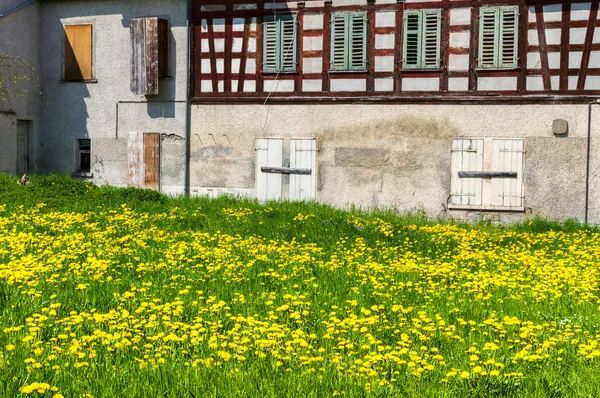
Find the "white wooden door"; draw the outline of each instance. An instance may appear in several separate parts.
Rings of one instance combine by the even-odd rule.
[[[282,192],[282,174],[272,173],[266,173],[261,170],[262,166],[275,167],[282,167],[283,163],[283,139],[275,138],[262,138],[257,140],[256,145],[256,187],[257,199],[262,202],[270,200],[281,200]]]
[[[451,166],[452,170],[451,187],[451,203],[458,205],[482,205],[482,188],[483,178],[460,178],[457,174],[461,171],[483,171],[484,159],[484,143],[483,139],[453,139]]]
[[[317,139],[292,139],[290,142],[290,168],[311,169],[311,175],[302,175],[294,174],[290,175],[290,189],[289,200],[301,201],[316,200],[317,176],[317,170],[316,166],[317,154]]]
[[[524,142],[522,139],[494,139],[492,146],[492,171],[502,171],[517,172],[517,178],[493,178],[493,191],[491,201],[493,206],[498,206],[519,207],[523,206],[523,164]]]

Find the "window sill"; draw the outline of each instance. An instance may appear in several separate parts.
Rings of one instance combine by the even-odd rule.
[[[364,70],[329,70],[328,73],[331,74],[343,74],[352,73],[361,74],[368,73],[368,70],[366,69],[362,69]]]
[[[75,178],[79,178],[92,179],[93,177],[93,173],[89,172],[77,171],[79,172],[75,172],[71,173],[71,176]]]
[[[507,72],[514,71],[520,71],[520,67],[501,67],[487,68],[477,67],[476,71],[479,72],[494,72],[503,71]]]
[[[439,73],[443,72],[443,68],[402,68],[400,69],[402,73],[413,73],[411,72],[418,73],[430,72],[433,73]]]
[[[259,74],[264,75],[270,76],[273,75],[297,75],[300,73],[297,71],[263,71]]]
[[[449,204],[448,207],[449,210],[475,211],[480,211],[503,212],[525,212],[525,206],[503,206],[481,205],[463,205]]]
[[[73,83],[85,83],[92,84],[96,84],[99,82],[95,79],[90,79],[92,80],[60,80],[61,85],[62,84]]]

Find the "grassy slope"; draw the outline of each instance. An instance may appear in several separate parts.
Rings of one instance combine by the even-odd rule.
[[[197,231],[245,238],[254,236],[281,242],[295,241],[304,246],[314,242],[325,251],[325,258],[338,247],[340,237],[346,237],[349,243],[361,238],[371,248],[388,248],[407,240],[414,242],[410,249],[424,260],[445,262],[445,255],[459,251],[457,242],[435,243],[428,232],[402,227],[434,225],[422,217],[401,216],[391,212],[364,213],[356,212],[350,213],[315,204],[297,203],[267,204],[274,210],[265,212],[265,207],[253,201],[227,199],[209,200],[204,198],[173,199],[148,191],[132,189],[99,188],[60,176],[34,177],[30,186],[17,186],[15,178],[0,175],[0,205],[5,204],[8,215],[22,206],[25,210],[45,202],[43,211],[84,212],[119,210],[124,202],[138,213],[158,214],[176,209],[185,215],[174,220],[155,220],[156,228],[175,233]],[[233,378],[225,377],[219,368],[200,368],[168,367],[157,370],[130,370],[136,377],[106,367],[87,374],[89,386],[95,379],[102,380],[103,385],[99,396],[120,396],[120,391],[129,387],[128,396],[156,396],[157,392],[173,397],[186,396],[318,396],[331,395],[333,391],[345,391],[348,396],[370,395],[335,371],[321,381],[314,377],[307,377],[263,364],[245,368]],[[528,377],[518,383],[475,378],[444,384],[435,379],[405,377],[392,389],[378,389],[374,394],[382,396],[553,396],[597,396],[600,392],[600,386],[595,375],[599,369],[597,362],[582,363],[574,360],[565,366],[556,363],[528,368]],[[486,305],[464,301],[461,316],[466,319],[481,320],[491,312],[519,313],[537,323],[577,314],[595,317],[595,303],[576,303],[565,299],[539,303],[528,301],[529,308],[513,303]],[[542,220],[532,222],[505,227],[484,224],[460,227],[467,231],[472,230],[491,234],[542,234],[552,231],[571,233],[581,231],[573,222],[562,225]],[[356,297],[345,280],[345,272],[323,273],[312,269],[323,288],[323,294],[327,299],[312,297],[314,307],[336,304],[344,307],[345,299]],[[3,326],[22,324],[34,309],[15,290],[3,285],[4,304],[0,306]],[[70,297],[79,303],[69,306],[74,310],[94,308],[109,310],[114,304],[101,286],[95,286],[96,290],[85,295],[72,291]],[[364,220],[381,220],[393,226],[396,232],[394,236],[383,236],[381,230],[348,222],[354,216]],[[455,319],[442,302],[423,298],[415,292],[404,301],[436,307],[447,319]],[[211,288],[227,301],[233,297],[231,285],[214,280]],[[125,291],[136,277],[135,272],[125,270],[119,275],[126,283],[114,290]],[[250,295],[263,287],[251,284],[241,284],[233,290]],[[361,304],[366,308],[379,302],[377,297],[365,290]],[[21,379],[0,387],[5,396],[13,396],[15,386],[22,386]],[[229,216],[222,209],[249,209],[248,214],[238,218]],[[54,379],[54,384],[74,384],[67,371]],[[300,225],[290,221],[298,214],[315,214]],[[292,288],[285,284],[274,284],[271,289],[283,292]],[[169,279],[169,271],[153,276],[166,283]],[[395,278],[404,282],[419,276],[406,274]],[[14,376],[7,368],[0,370],[0,376],[8,378]],[[189,216],[198,209],[202,209],[203,217]],[[9,341],[0,334],[0,349]],[[515,243],[509,240],[501,244],[509,245]],[[469,341],[469,333],[465,332],[464,338]],[[583,327],[593,331],[591,324]]]

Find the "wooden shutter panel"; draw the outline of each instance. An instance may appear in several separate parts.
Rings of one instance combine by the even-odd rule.
[[[451,170],[452,177],[451,182],[451,203],[458,205],[482,205],[482,198],[483,178],[461,178],[457,176],[460,171],[483,171],[484,143],[482,139],[453,139]]]
[[[295,15],[287,15],[279,16],[279,30],[281,39],[279,51],[280,57],[280,65],[278,69],[282,71],[294,71],[297,69],[296,64],[296,16]]]
[[[523,139],[494,139],[492,145],[493,150],[492,159],[492,171],[509,171],[518,173],[516,178],[494,178],[492,181],[493,186],[492,199],[492,206],[523,207],[523,165],[524,143]]]
[[[421,68],[438,68],[440,65],[440,47],[441,25],[441,10],[423,10],[423,26],[422,41],[423,45],[421,63]]]
[[[499,14],[500,19],[499,28],[499,43],[498,48],[499,52],[498,63],[498,67],[516,67],[518,59],[518,24],[519,14],[518,7],[501,7]]]
[[[282,167],[283,161],[283,139],[269,139],[263,138],[257,140],[256,149],[256,189],[257,199],[262,202],[269,200],[280,200],[282,189],[282,175],[273,173],[265,173],[261,171],[261,167],[265,166],[274,167]]]
[[[406,11],[404,17],[404,27],[403,50],[403,68],[420,68],[421,50],[421,12],[417,10],[415,11]]]
[[[290,175],[290,192],[289,196],[290,200],[294,200],[303,201],[316,199],[317,177],[317,167],[316,163],[317,155],[317,139],[292,139],[290,142],[290,168],[300,168],[311,169],[311,175]]]
[[[265,17],[264,26],[263,53],[263,71],[277,71],[278,63],[277,59],[278,39],[278,33],[277,22],[275,18],[271,16]]]
[[[145,177],[143,171],[143,135],[137,132],[130,132],[128,136],[127,148],[128,170],[128,186],[142,187],[144,182]]]
[[[347,61],[347,21],[348,13],[333,13],[331,23],[331,70],[345,70],[348,68]]]
[[[349,13],[347,26],[349,43],[348,48],[348,69],[355,70],[362,70],[366,69],[367,32],[367,17],[365,12],[357,12],[355,13]]]
[[[144,151],[143,155],[144,165],[144,186],[149,189],[159,191],[160,183],[160,135],[157,133],[143,133],[143,145]]]
[[[497,66],[498,54],[498,26],[499,8],[481,8],[480,15],[480,26],[479,49],[479,68],[492,68]]]
[[[64,51],[64,80],[69,81],[91,80],[93,78],[92,71],[92,25],[64,25],[65,34]]]
[[[159,94],[159,77],[168,75],[168,39],[167,35],[168,29],[167,21],[156,18],[133,18],[130,23],[131,48],[131,90],[134,94],[141,95],[155,95]]]

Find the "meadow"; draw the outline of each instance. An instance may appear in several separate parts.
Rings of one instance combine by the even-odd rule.
[[[257,203],[229,198],[173,199],[145,190],[98,187],[59,176],[34,177],[30,186],[17,186],[15,178],[0,175],[0,397],[363,397],[600,397],[600,234],[597,229],[535,220],[511,226],[484,224],[435,223],[420,216],[404,216],[389,212],[340,211],[313,203]]]

